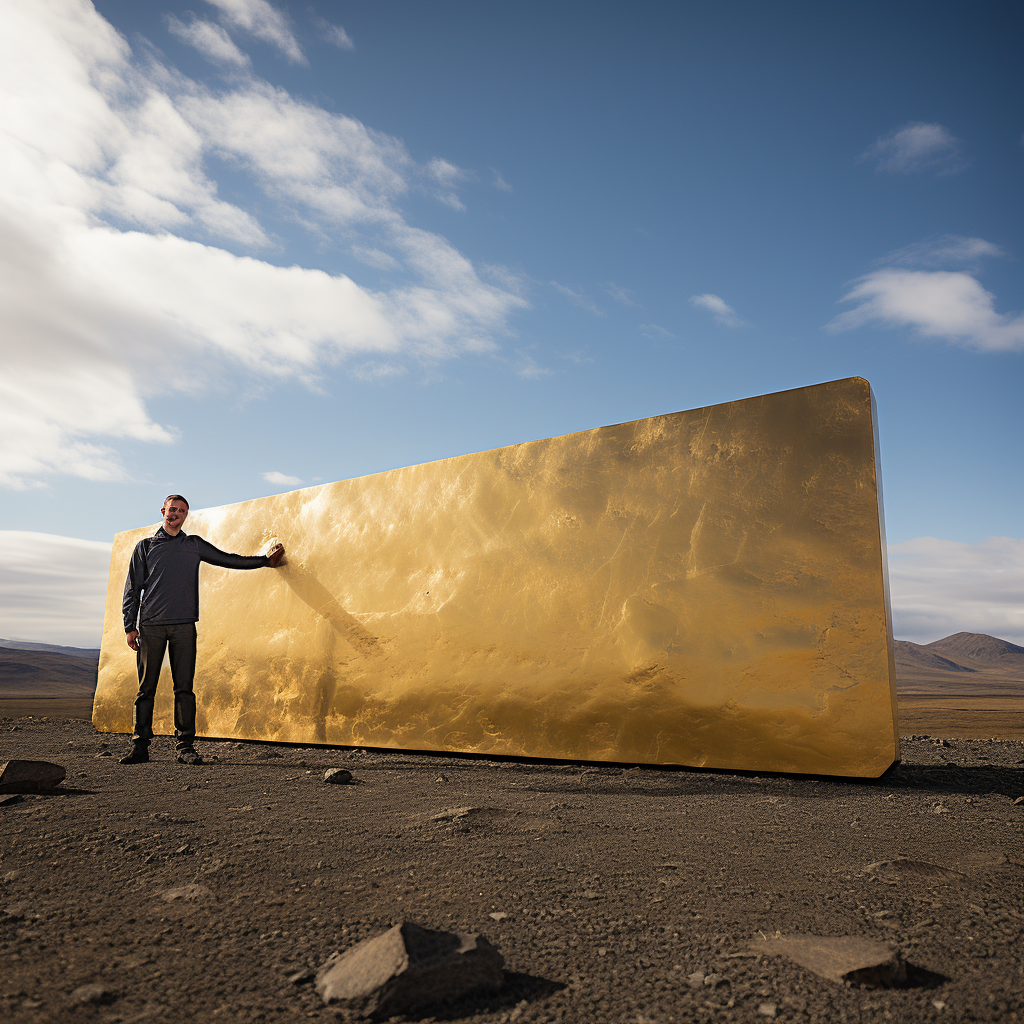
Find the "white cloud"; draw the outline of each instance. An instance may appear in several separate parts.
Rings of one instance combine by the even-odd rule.
[[[248,32],[257,38],[274,45],[292,62],[303,64],[308,63],[289,25],[287,17],[275,8],[266,0],[206,0],[221,12],[223,20],[233,27]]]
[[[528,304],[522,296],[482,280],[471,263],[443,238],[407,225],[396,205],[414,180],[454,173],[417,166],[400,141],[247,76],[217,94],[152,60],[136,62],[128,45],[94,9],[76,0],[55,0],[46,4],[9,4],[0,9],[0,99],[5,111],[0,152],[0,486],[30,486],[54,472],[107,481],[127,475],[114,445],[118,438],[170,443],[175,428],[153,422],[145,408],[151,396],[176,392],[196,393],[237,373],[273,380],[291,376],[313,384],[325,367],[355,355],[404,353],[428,359],[495,350],[494,335],[508,333],[507,318]],[[207,169],[210,156],[221,156],[263,191],[262,209],[323,231],[402,277],[385,292],[365,289],[346,277],[299,266],[279,266],[220,247],[226,242],[246,253],[273,245],[270,235],[247,210],[221,200]],[[259,4],[225,4],[223,10],[262,10]]]
[[[522,350],[517,350],[516,354],[515,371],[518,376],[524,379],[537,379],[551,375],[553,371],[547,368],[540,366],[529,352]]]
[[[377,361],[368,362],[351,366],[349,372],[356,378],[363,381],[377,381],[403,375],[407,372],[404,366],[393,363]]]
[[[985,633],[1024,645],[1024,538],[990,537],[976,544],[922,537],[888,547],[889,577],[895,636],[924,644],[959,631]]]
[[[570,300],[574,304],[586,310],[596,316],[602,317],[607,316],[605,312],[599,308],[593,300],[582,292],[578,292],[553,280],[548,283],[559,292]]]
[[[0,621],[5,638],[83,647],[98,647],[101,639],[112,544],[32,532],[0,530],[0,563],[4,567],[0,577]]]
[[[221,26],[197,18],[187,25],[172,15],[168,15],[166,19],[169,31],[183,41],[194,47],[213,61],[247,68],[250,63],[249,57],[240,50]]]
[[[981,238],[952,235],[946,235],[939,238],[909,245],[892,253],[877,262],[887,265],[938,268],[976,266],[982,257],[997,257],[1006,255],[1002,248]]]
[[[859,303],[856,307],[836,317],[827,327],[832,331],[841,331],[872,323],[895,327],[908,327],[925,337],[943,339],[951,343],[982,351],[1024,351],[1024,315],[1003,315],[995,311],[995,297],[967,272],[886,269],[869,274],[856,283],[842,301]]]
[[[277,471],[268,471],[261,474],[263,479],[267,482],[276,486],[283,487],[293,487],[303,484],[303,479],[293,476],[287,475]]]
[[[705,309],[712,313],[716,321],[721,325],[733,328],[747,326],[745,323],[725,301],[718,296],[710,293],[692,296],[689,301],[696,307]]]
[[[640,325],[639,329],[644,336],[652,340],[662,340],[673,339],[677,336],[657,324],[644,324]]]
[[[906,174],[932,170],[944,174],[951,174],[961,170],[964,165],[961,157],[962,143],[943,125],[935,123],[912,122],[879,139],[858,158],[862,161],[874,161],[878,171]]]
[[[618,303],[624,306],[631,307],[636,307],[637,305],[631,290],[621,287],[612,281],[605,285],[605,289],[611,298]]]
[[[314,15],[313,20],[324,39],[328,42],[344,50],[353,51],[355,47],[353,40],[342,26],[328,21],[320,16]]]
[[[499,190],[509,193],[513,192],[513,188],[503,177],[498,171],[492,168],[492,173],[494,177],[494,186]]]

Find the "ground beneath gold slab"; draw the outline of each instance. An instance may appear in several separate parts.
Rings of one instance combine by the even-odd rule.
[[[503,952],[509,977],[503,995],[438,1012],[437,1020],[610,1022],[757,1021],[1024,1021],[1024,801],[1024,743],[905,740],[903,764],[878,781],[860,781],[476,760],[254,744],[200,743],[201,752],[219,760],[193,768],[175,764],[170,740],[156,740],[149,765],[120,766],[125,737],[99,735],[84,721],[25,717],[0,719],[0,757],[57,761],[68,768],[65,794],[23,798],[0,809],[0,1018],[13,1021],[261,1021],[334,1020],[309,985],[288,978],[405,917],[431,927],[481,931]],[[751,939],[778,931],[867,937],[894,945],[921,971],[912,989],[873,991],[833,984],[786,960],[752,955]],[[357,785],[328,786],[322,776],[333,765],[350,769]]]

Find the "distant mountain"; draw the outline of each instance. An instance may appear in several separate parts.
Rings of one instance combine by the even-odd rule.
[[[0,698],[47,697],[61,698],[92,697],[96,685],[99,651],[88,652],[81,649],[70,649],[80,653],[66,654],[54,645],[32,645],[41,649],[29,649],[0,646]]]
[[[990,635],[961,632],[926,645],[898,640],[894,641],[897,682],[897,687],[901,702],[940,698],[944,700],[994,700],[992,707],[1005,707],[1007,701],[1016,702],[1024,700],[1024,648]]]
[[[83,648],[10,640],[0,638],[0,649],[6,649],[44,652],[83,658],[90,660],[98,659],[99,648]]]
[[[910,641],[894,640],[897,671],[899,673],[901,669],[913,671],[923,668],[940,671],[972,673],[976,670],[968,666],[959,664],[934,652],[929,645],[919,645]]]
[[[1019,657],[1024,665],[1024,648],[1007,641],[985,634],[960,632],[924,646],[927,650],[936,652],[944,657],[963,658],[991,662],[1002,662],[1008,657],[1016,662]]]

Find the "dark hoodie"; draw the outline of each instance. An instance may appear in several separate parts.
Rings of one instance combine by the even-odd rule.
[[[139,541],[133,552],[125,584],[123,600],[123,617],[126,632],[137,630],[140,619],[142,624],[173,624],[199,621],[199,567],[202,562],[233,569],[251,569],[268,566],[270,562],[266,556],[243,556],[222,551],[200,537],[188,535],[181,531],[175,536],[168,535],[161,526],[153,536]]]

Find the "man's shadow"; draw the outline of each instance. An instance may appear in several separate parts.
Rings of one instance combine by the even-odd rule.
[[[313,742],[327,744],[327,720],[333,709],[335,695],[339,684],[343,680],[346,666],[356,658],[382,658],[387,641],[371,632],[343,608],[338,601],[305,564],[286,560],[281,567],[280,576],[298,598],[316,614],[314,634],[310,639],[310,647],[322,652],[322,664],[317,680],[312,712],[314,723]]]

